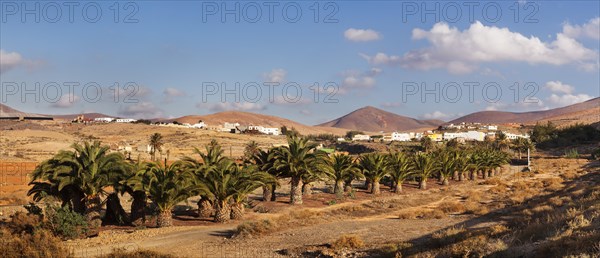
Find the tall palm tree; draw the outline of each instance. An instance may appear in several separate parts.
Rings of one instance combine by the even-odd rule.
[[[470,158],[470,153],[464,150],[461,150],[456,152],[455,161],[455,170],[457,171],[458,175],[458,180],[460,181],[464,181],[465,179],[465,173],[469,171],[470,167],[470,162],[469,164]]]
[[[138,156],[138,161],[134,164],[131,165],[130,172],[124,175],[120,183],[120,184],[124,186],[124,190],[133,198],[130,209],[130,221],[134,226],[139,226],[144,224],[146,220],[146,215],[145,213],[147,205],[147,192],[149,191],[148,186],[143,184],[141,179],[147,176],[146,173],[147,172],[145,163],[141,162],[140,158]]]
[[[425,152],[428,152],[433,149],[434,145],[434,144],[433,140],[429,137],[427,136],[423,136],[420,140],[421,147],[422,147]]]
[[[256,165],[256,170],[271,174],[275,179],[277,175],[277,171],[273,168],[274,164],[274,152],[272,148],[267,150],[259,150],[253,157],[253,164]],[[277,185],[277,181],[270,184],[267,184],[262,187],[263,201],[274,201],[274,191]]]
[[[314,143],[309,143],[308,139],[295,136],[288,136],[288,146],[284,146],[276,149],[274,167],[275,169],[280,171],[291,178],[290,204],[295,205],[302,204],[302,177],[303,177],[313,172],[314,164],[317,160],[314,150],[316,146]]]
[[[250,141],[245,145],[244,152],[244,162],[252,162],[254,158],[254,156],[258,154],[261,150],[259,147],[258,143],[255,141]]]
[[[357,177],[361,176],[360,169],[355,165],[353,160],[350,156],[343,154],[335,154],[330,157],[324,158],[319,165],[319,169],[323,171],[325,176],[329,179],[335,182],[334,189],[334,194],[339,197],[343,196],[344,188],[344,183],[348,180]]]
[[[392,178],[393,182],[393,192],[397,193],[401,193],[403,189],[402,190],[402,185],[405,180],[412,176],[413,172],[412,165],[413,165],[412,161],[408,155],[402,152],[395,152],[391,153],[387,156],[389,167],[389,174]]]
[[[163,142],[163,138],[161,134],[159,133],[155,133],[151,135],[149,139],[149,143],[151,150],[150,150],[152,157],[152,161],[156,161],[156,154],[157,150],[159,153],[164,143]]]
[[[149,199],[158,207],[157,227],[168,227],[173,225],[172,220],[172,210],[176,204],[185,200],[193,193],[197,192],[197,186],[193,183],[195,179],[193,174],[186,171],[180,162],[175,162],[171,165],[167,165],[157,162],[146,163],[143,169],[139,171],[136,184],[141,185],[148,189]]]
[[[364,155],[359,158],[359,164],[365,177],[371,182],[371,194],[380,194],[380,180],[388,174],[388,163],[384,154],[376,153],[371,153]]]
[[[414,172],[419,178],[419,189],[426,189],[427,185],[427,179],[434,173],[438,170],[438,165],[431,154],[419,153],[413,157]]]

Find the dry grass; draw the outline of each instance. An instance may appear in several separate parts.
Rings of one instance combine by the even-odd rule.
[[[110,254],[99,257],[102,258],[170,258],[175,256],[160,253],[153,251],[145,250],[127,251],[123,249],[116,249]]]
[[[443,212],[447,214],[458,214],[463,213],[467,210],[466,209],[463,203],[456,201],[453,201],[449,202],[445,202],[439,205],[438,208]]]
[[[399,219],[438,219],[445,218],[446,214],[442,211],[438,209],[419,208],[415,208],[413,209],[409,209],[401,211],[398,215]]]
[[[355,235],[343,235],[331,244],[331,248],[335,250],[350,249],[354,249],[361,248],[365,246],[364,242],[359,236]]]

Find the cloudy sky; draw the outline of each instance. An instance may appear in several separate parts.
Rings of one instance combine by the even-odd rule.
[[[2,3],[0,16],[0,74],[2,103],[27,112],[58,114],[96,112],[123,117],[150,118],[212,113],[227,110],[239,110],[280,116],[308,124],[315,124],[327,121],[364,106],[372,106],[410,117],[447,120],[480,110],[527,111],[560,107],[600,96],[599,46],[600,42],[600,7],[597,1],[486,2],[475,5],[461,2],[404,2],[386,1],[310,2],[249,2],[165,1],[102,3],[89,2],[73,6],[32,1],[23,3]],[[23,12],[25,8],[38,11]]]

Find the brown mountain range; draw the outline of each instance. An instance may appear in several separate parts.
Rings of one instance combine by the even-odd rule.
[[[511,123],[531,123],[549,121],[563,122],[567,124],[580,123],[590,124],[595,122],[600,121],[600,98],[595,98],[587,101],[559,108],[540,111],[524,112],[519,112],[485,111],[477,112],[458,118],[449,122],[450,123],[473,122],[496,124]]]
[[[442,120],[420,120],[391,113],[371,106],[367,106],[354,111],[337,119],[318,125],[319,126],[340,128],[373,132],[386,131],[384,132],[414,130],[419,129],[435,128],[444,123]]]

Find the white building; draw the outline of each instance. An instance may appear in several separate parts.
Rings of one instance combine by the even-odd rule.
[[[496,125],[489,125],[488,124],[487,129],[491,131],[495,131],[498,130],[498,126]]]
[[[412,137],[411,138],[411,134],[407,133],[402,133],[394,132],[390,134],[388,134],[383,136],[383,140],[386,141],[390,142],[393,141],[410,141]]]
[[[507,139],[513,140],[519,138],[523,138],[528,139],[531,137],[527,134],[523,135],[521,134],[505,133]]]
[[[250,125],[249,127],[248,125],[248,130],[254,130],[258,131],[263,134],[272,135],[280,135],[280,129],[275,127],[272,128],[268,127],[258,126]]]
[[[477,141],[483,141],[486,135],[485,133],[476,131],[469,131],[467,132],[457,132],[455,133],[447,132],[443,134],[443,140],[450,140],[458,138],[462,138],[466,140]]]
[[[199,129],[206,128],[206,124],[203,122],[199,122],[195,124],[188,126],[191,128],[197,128]]]
[[[116,119],[109,117],[98,117],[100,118],[95,118],[94,121],[96,122],[100,122],[109,123],[114,121]]]
[[[130,123],[138,121],[136,119],[126,118],[120,118],[115,120],[117,121],[115,122],[120,123]]]
[[[357,134],[353,136],[352,141],[368,141],[372,138],[369,135]]]
[[[238,123],[230,123],[226,122],[223,124],[223,128],[222,126],[221,131],[230,132],[230,131],[235,129],[241,125]]]

